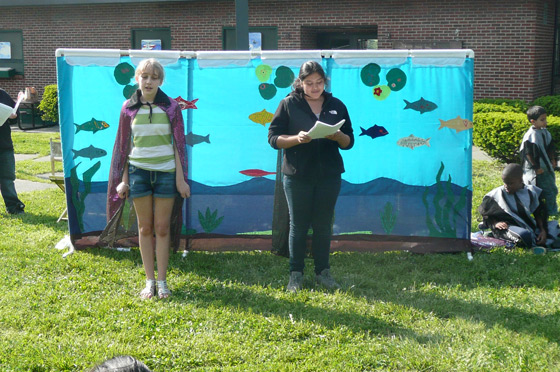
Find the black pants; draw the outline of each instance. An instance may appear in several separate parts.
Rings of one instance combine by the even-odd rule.
[[[290,271],[296,271],[303,272],[306,253],[306,243],[309,227],[313,229],[312,244],[312,249],[315,266],[315,273],[319,274],[322,270],[329,268],[329,258],[333,219],[335,206],[341,186],[341,178],[340,175],[315,179],[307,179],[285,175],[283,182],[289,210],[290,218],[289,248],[290,254]]]

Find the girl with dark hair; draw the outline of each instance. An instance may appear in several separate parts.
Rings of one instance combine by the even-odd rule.
[[[301,67],[298,77],[293,85],[293,91],[280,102],[269,128],[268,139],[271,146],[276,149],[284,149],[282,171],[284,175],[283,181],[290,217],[289,249],[290,257],[290,277],[287,290],[295,293],[302,288],[307,235],[310,227],[313,229],[312,248],[317,283],[329,289],[340,288],[330,274],[329,255],[335,204],[341,187],[341,175],[344,171],[343,161],[338,149],[348,150],[353,146],[354,138],[350,119],[346,106],[338,99],[324,89],[327,78],[322,66],[314,61],[307,61]],[[331,125],[340,122],[343,118],[345,122],[337,132],[324,138],[312,139],[307,133],[318,120]]]

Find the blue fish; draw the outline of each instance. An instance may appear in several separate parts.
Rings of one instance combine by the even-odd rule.
[[[359,136],[366,135],[374,139],[383,136],[387,135],[388,131],[382,126],[374,125],[366,130],[361,127],[359,128],[363,131],[362,132]]]
[[[193,132],[189,132],[186,136],[186,144],[192,147],[193,146],[200,143],[205,142],[210,144],[209,134],[205,136],[194,134]]]
[[[418,111],[422,114],[426,112],[432,111],[436,109],[438,106],[433,102],[428,101],[421,97],[420,100],[410,103],[409,101],[405,100],[403,101],[406,103],[406,107],[403,109],[412,109],[416,111]]]
[[[97,148],[92,145],[89,146],[89,147],[81,149],[82,150],[77,150],[71,149],[74,154],[73,159],[74,159],[79,156],[81,157],[88,158],[93,161],[93,158],[98,158],[107,155],[107,153],[104,149]]]

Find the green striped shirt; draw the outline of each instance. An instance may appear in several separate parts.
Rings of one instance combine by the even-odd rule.
[[[170,121],[166,113],[160,108],[152,104],[152,116],[150,121],[150,110],[147,105],[143,105],[136,115],[132,123],[133,148],[129,156],[129,163],[144,170],[171,172],[175,170],[175,160]]]

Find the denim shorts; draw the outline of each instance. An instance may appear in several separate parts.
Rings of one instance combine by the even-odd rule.
[[[130,198],[137,198],[149,195],[161,198],[173,198],[178,195],[176,185],[175,172],[148,171],[129,164],[129,186],[130,184],[129,195]]]

